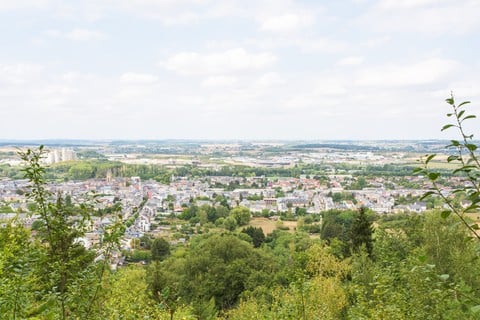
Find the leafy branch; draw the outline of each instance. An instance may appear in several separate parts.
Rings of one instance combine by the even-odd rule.
[[[465,101],[457,105],[452,93],[446,100],[453,112],[447,113],[447,117],[453,118],[452,123],[447,124],[442,127],[441,131],[452,129],[456,129],[461,138],[458,140],[451,140],[449,145],[445,146],[448,150],[453,150],[453,154],[448,156],[447,162],[459,166],[451,173],[465,178],[467,183],[454,189],[452,194],[464,194],[469,202],[468,207],[457,206],[454,202],[442,189],[438,181],[441,173],[430,169],[429,163],[436,157],[436,154],[428,154],[420,159],[421,167],[416,168],[413,172],[426,176],[432,184],[432,189],[424,194],[422,199],[434,195],[439,196],[444,202],[447,208],[441,212],[441,217],[446,218],[453,213],[457,216],[465,227],[480,241],[479,226],[476,224],[470,224],[467,220],[466,213],[477,212],[480,208],[480,161],[475,151],[479,148],[473,141],[473,134],[466,134],[464,126],[464,121],[476,118],[474,114],[466,114],[465,106],[471,103],[469,101]]]
[[[114,219],[115,223],[106,227],[102,231],[101,244],[93,249],[86,249],[78,239],[84,237],[88,227],[91,223],[91,217],[94,210],[92,199],[73,206],[70,199],[61,193],[54,194],[48,190],[45,177],[45,168],[41,162],[47,151],[41,146],[36,150],[29,149],[23,152],[19,152],[21,159],[27,163],[23,170],[30,183],[28,197],[35,202],[42,227],[40,228],[37,236],[41,245],[40,249],[41,255],[36,264],[43,282],[44,300],[43,305],[47,307],[53,300],[58,308],[58,318],[63,319],[73,318],[78,319],[91,319],[94,314],[94,305],[98,303],[98,298],[102,288],[103,277],[108,270],[108,266],[114,253],[118,250],[121,238],[124,234],[125,228],[120,215]],[[115,209],[121,211],[120,206]],[[41,307],[39,312],[43,312]]]

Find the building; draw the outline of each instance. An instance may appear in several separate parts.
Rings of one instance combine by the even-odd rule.
[[[59,149],[54,149],[50,150],[46,158],[45,157],[45,161],[47,164],[51,164],[66,161],[71,161],[76,160],[76,154],[73,149],[66,148],[63,148]]]

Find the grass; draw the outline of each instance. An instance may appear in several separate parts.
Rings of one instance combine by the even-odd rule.
[[[294,232],[295,229],[297,225],[297,221],[275,221],[267,218],[259,217],[255,217],[253,218],[252,218],[249,225],[254,227],[258,227],[262,228],[262,229],[265,234],[269,234],[276,230],[278,226],[281,222],[284,227],[288,227],[289,228],[289,232]]]

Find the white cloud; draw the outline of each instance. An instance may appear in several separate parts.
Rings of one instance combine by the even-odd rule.
[[[443,80],[455,70],[460,69],[460,64],[454,60],[434,58],[422,61],[417,63],[401,65],[399,64],[392,64],[362,69],[358,75],[355,83],[360,86],[394,87],[415,86],[429,84]]]
[[[272,16],[267,18],[263,21],[261,25],[261,29],[265,31],[278,32],[289,32],[299,30],[312,25],[314,22],[313,16],[305,14],[306,15],[292,14],[286,14],[278,16]]]
[[[443,0],[404,0],[400,1],[396,0],[379,0],[378,7],[385,9],[391,10],[406,9],[413,9],[417,8],[428,7],[434,5],[438,6],[440,4],[448,2],[453,2],[448,0],[447,1]],[[457,2],[459,1],[454,1]]]
[[[107,5],[104,5],[103,10],[108,12],[112,8],[143,18],[157,20],[166,25],[186,25],[199,22],[201,20],[207,18],[209,9],[216,4],[206,0],[139,0],[135,1],[125,0],[109,0]]]
[[[437,108],[450,91],[474,102],[480,101],[480,66],[474,53],[480,25],[480,2],[476,0],[454,1],[413,0],[397,1],[390,0],[358,1],[347,11],[343,5],[325,4],[325,10],[315,1],[275,0],[106,0],[62,1],[54,0],[0,1],[0,13],[13,24],[10,36],[6,38],[7,53],[0,62],[0,119],[22,118],[24,130],[18,131],[18,123],[6,121],[0,129],[1,137],[71,137],[122,138],[205,137],[210,138],[259,137],[316,139],[321,138],[367,138],[436,137],[443,112]],[[101,40],[108,37],[113,41],[101,43],[107,52],[115,52],[115,60],[100,53],[91,61],[96,46],[82,45],[71,51],[71,41]],[[155,62],[153,57],[162,57],[161,70],[151,70]],[[135,22],[125,27],[115,24],[129,19]],[[182,119],[181,128],[169,119]],[[19,63],[13,61],[15,55],[27,60]],[[1,10],[16,10],[12,15]],[[56,28],[42,33],[45,28]],[[32,38],[38,44],[32,47]],[[106,19],[99,23],[90,22]]]
[[[361,42],[361,45],[366,47],[369,48],[375,48],[384,45],[390,41],[391,39],[391,37],[387,35],[385,35],[383,36],[371,38]]]
[[[245,40],[244,43],[249,46],[254,46],[260,49],[265,50],[279,49],[291,47],[297,48],[303,52],[308,53],[322,53],[333,54],[343,52],[348,48],[348,44],[342,41],[333,39],[326,37],[307,37],[296,36],[292,37],[272,37],[266,38],[258,37]]]
[[[442,1],[428,0],[409,0],[405,1],[385,0],[381,0],[356,21],[362,26],[367,26],[378,32],[401,32],[418,33],[438,36],[448,34],[453,34],[455,35],[468,33],[477,30],[480,25],[480,1],[460,1],[446,0]]]
[[[45,30],[45,34],[46,36],[55,38],[60,37],[62,36],[62,32],[58,31],[60,30],[51,29],[46,31]]]
[[[22,9],[31,8],[39,9],[43,9],[51,5],[51,1],[49,0],[14,0],[16,1],[8,0],[0,0],[0,11],[6,11]]]
[[[223,76],[219,75],[221,76],[212,76],[208,77],[201,82],[202,87],[227,87],[231,86],[236,83],[237,79],[235,77],[227,76]]]
[[[342,85],[326,81],[318,85],[317,88],[314,89],[313,94],[316,96],[337,96],[346,95],[348,92],[346,88]]]
[[[364,60],[364,58],[359,56],[349,56],[351,57],[347,57],[340,59],[337,63],[337,65],[344,66],[354,66],[362,64]]]
[[[75,41],[81,41],[100,40],[104,38],[105,38],[105,34],[101,32],[93,30],[78,28],[75,29],[65,34],[64,33],[65,38]]]
[[[306,38],[302,39],[296,39],[293,41],[294,45],[298,46],[302,51],[310,53],[315,53],[319,52],[324,53],[338,53],[343,51],[347,48],[347,44],[341,41],[336,40],[325,37],[315,38],[310,39]]]
[[[38,77],[44,68],[43,66],[38,64],[24,63],[17,63],[15,64],[0,64],[0,83],[4,82],[2,83],[13,85],[21,85],[33,80]]]
[[[106,38],[106,34],[102,32],[94,30],[87,29],[81,28],[76,28],[68,32],[64,32],[55,29],[47,30],[44,34],[49,37],[56,38],[63,38],[68,39],[74,41],[90,41],[101,40]]]
[[[286,80],[281,76],[277,73],[273,72],[269,72],[269,73],[264,74],[258,78],[255,82],[255,85],[262,88],[270,87],[275,86],[282,85],[286,83]]]
[[[201,20],[201,16],[199,14],[192,12],[183,12],[185,13],[181,13],[176,16],[172,17],[165,17],[163,20],[164,24],[169,26],[180,25],[186,25],[190,24],[195,23]]]
[[[195,52],[181,52],[170,57],[164,62],[160,63],[160,66],[183,75],[202,75],[221,74],[244,71],[259,70],[272,66],[277,60],[276,56],[269,52],[255,53],[250,53],[242,48],[238,48],[221,52],[202,54]]]
[[[149,84],[157,82],[159,79],[157,76],[149,74],[142,73],[138,73],[128,72],[121,75],[120,80],[122,83],[135,84]]]

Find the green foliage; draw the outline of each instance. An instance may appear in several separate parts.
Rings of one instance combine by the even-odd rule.
[[[479,299],[477,278],[479,265],[477,247],[473,241],[469,241],[465,229],[458,225],[452,228],[452,218],[445,220],[434,212],[422,217],[416,216],[406,217],[403,225],[398,224],[395,229],[375,231],[376,239],[374,249],[375,261],[370,260],[366,251],[362,250],[353,257],[352,281],[349,287],[351,293],[352,305],[348,310],[348,318],[355,319],[475,319],[472,309],[478,304]]]
[[[237,221],[234,216],[229,216],[223,221],[223,225],[226,230],[233,231],[237,228],[238,224],[237,225]]]
[[[438,218],[438,212],[435,212],[436,216],[432,214],[428,214],[425,218],[421,234],[421,242],[424,244],[422,248],[428,263],[434,265],[437,273],[442,274],[447,274],[454,280],[471,288],[480,288],[480,263],[478,253],[478,244],[472,240],[470,236],[461,225],[456,222],[454,217],[442,218]]]
[[[480,161],[476,152],[478,148],[473,139],[473,134],[466,133],[464,121],[476,118],[476,115],[466,114],[466,107],[471,101],[465,101],[459,104],[456,103],[453,94],[445,100],[452,110],[447,116],[452,119],[452,123],[447,124],[442,127],[442,131],[454,128],[459,136],[459,140],[451,140],[451,143],[445,147],[453,152],[447,159],[447,163],[454,164],[459,167],[450,173],[464,177],[467,182],[453,190],[452,194],[464,194],[469,203],[467,207],[458,206],[454,200],[443,192],[438,181],[441,176],[440,172],[430,169],[429,164],[436,156],[436,154],[426,155],[420,159],[422,166],[414,170],[417,174],[421,174],[428,178],[432,186],[432,190],[425,193],[424,198],[431,196],[436,196],[441,198],[448,208],[441,213],[442,217],[447,218],[450,214],[454,214],[476,239],[480,241],[480,234],[476,231],[480,228],[475,224],[471,224],[465,214],[471,212],[477,212],[480,208],[480,182],[478,179],[480,176]]]
[[[256,248],[260,247],[265,240],[265,235],[263,232],[262,228],[259,227],[257,228],[250,226],[242,230],[242,233],[249,235],[252,240],[253,246]]]
[[[3,228],[0,228],[0,313],[3,319],[7,319],[26,318],[27,316],[35,306],[34,299],[34,291],[37,284],[38,284],[37,277],[34,271],[34,260],[37,254],[37,250],[29,241],[29,232],[21,226],[16,226],[14,220]]]
[[[358,252],[361,246],[365,246],[367,252],[370,257],[372,256],[373,246],[373,237],[372,239],[373,231],[372,222],[368,218],[366,214],[366,207],[361,207],[358,213],[355,217],[353,221],[349,232],[350,234],[350,239],[352,246],[353,252]]]
[[[90,219],[92,208],[89,204],[80,204],[77,210],[72,210],[73,206],[62,194],[52,194],[46,188],[45,169],[40,162],[45,153],[42,145],[37,151],[28,150],[19,154],[27,164],[23,170],[30,183],[29,199],[36,204],[36,211],[40,218],[37,227],[36,242],[30,242],[23,230],[19,227],[5,229],[6,235],[2,248],[5,257],[15,253],[9,261],[16,263],[12,267],[15,275],[8,276],[8,268],[1,271],[1,282],[11,286],[3,291],[1,301],[9,301],[3,299],[4,294],[10,296],[15,292],[22,291],[13,307],[11,315],[12,319],[26,315],[52,319],[88,318],[96,316],[97,299],[100,295],[102,279],[112,251],[118,244],[124,229],[119,223],[104,229],[103,244],[96,252],[101,252],[103,259],[98,262],[94,261],[96,251],[88,250],[77,240],[83,236]],[[8,243],[12,236],[22,249]],[[18,308],[16,303],[22,303],[22,307]]]
[[[352,201],[353,203],[357,203],[356,202],[354,195],[350,192],[337,192],[339,193],[334,193],[330,195],[332,198],[334,202],[338,203],[344,201]]]
[[[209,222],[216,223],[217,220],[228,216],[230,212],[228,206],[220,204],[215,206],[203,205],[199,207],[195,204],[191,204],[191,205],[183,209],[182,213],[179,215],[179,219],[188,220],[192,223],[198,223],[205,224]],[[224,203],[225,199],[223,197],[219,198],[219,203]]]
[[[349,232],[356,213],[357,212],[348,210],[347,211],[335,210],[330,210],[323,213],[323,222],[321,230],[321,238],[329,242],[335,238],[345,243],[349,242]],[[347,249],[345,246],[345,254],[347,254]]]
[[[198,316],[211,309],[210,301],[214,300],[215,310],[228,309],[236,305],[242,293],[252,291],[259,286],[266,283],[270,275],[267,265],[267,258],[257,251],[247,242],[241,240],[233,234],[215,234],[206,236],[199,236],[192,241],[191,245],[182,257],[172,256],[159,264],[152,266],[150,276],[152,280],[150,284],[154,293],[160,300],[165,298],[165,290],[171,293],[175,291],[175,295],[182,301],[191,304]]]
[[[170,318],[173,319],[175,313],[181,305],[180,293],[179,291],[182,277],[180,273],[177,273],[178,270],[177,261],[171,261],[171,265],[162,264],[157,260],[149,266],[147,271],[148,279],[147,277],[148,291],[150,295],[159,305],[162,309],[166,310],[170,314]]]
[[[165,259],[170,253],[170,245],[165,239],[161,238],[155,238],[153,242],[151,248],[151,252],[152,260],[157,261],[159,261]]]
[[[228,319],[333,319],[340,319],[347,304],[347,296],[342,284],[342,279],[348,271],[348,264],[337,259],[329,253],[327,248],[322,245],[315,245],[306,250],[305,255],[300,255],[296,258],[304,261],[305,269],[298,269],[293,281],[285,287],[276,287],[273,291],[268,303],[262,303],[254,297],[242,301],[238,307],[228,313]]]
[[[152,260],[152,255],[151,251],[147,250],[138,249],[134,249],[129,252],[125,254],[126,259],[131,262],[139,262],[143,261],[146,262]]]
[[[134,266],[121,269],[110,277],[106,282],[108,284],[102,304],[102,308],[99,319],[117,320],[122,319],[160,319],[164,320],[171,319],[170,312],[166,309],[150,294],[151,289],[146,285],[152,281],[148,277],[144,268]],[[179,319],[195,319],[191,316],[191,311],[186,307],[182,305],[177,305],[175,311]]]
[[[248,208],[244,207],[236,207],[230,211],[230,216],[234,218],[239,226],[247,225],[249,223],[251,216],[250,210]]]
[[[359,177],[352,183],[348,186],[348,189],[353,190],[361,190],[366,187],[368,186],[367,180],[363,176]]]

